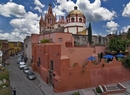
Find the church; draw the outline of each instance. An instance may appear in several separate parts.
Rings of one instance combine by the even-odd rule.
[[[43,16],[42,14],[39,22],[39,27],[40,29],[39,33],[42,34],[47,34],[53,32],[59,32],[72,33],[74,40],[75,47],[76,46],[86,46],[88,42],[88,26],[85,24],[87,23],[85,15],[80,11],[80,9],[79,11],[77,6],[74,6],[74,9],[68,13],[68,14],[64,19],[64,16],[61,16],[58,21],[57,18],[56,14],[54,14],[52,10],[52,6],[53,5],[49,4],[48,10],[46,14]],[[106,45],[107,41],[107,38],[100,35],[92,35],[92,44],[93,46],[98,45]]]
[[[92,35],[92,40],[93,42],[91,47],[88,42],[88,33],[89,35],[88,26],[85,24],[87,23],[85,15],[79,10],[77,6],[75,6],[73,10],[68,13],[66,17],[61,16],[57,21],[57,16],[53,13],[51,4],[49,4],[48,10],[46,14],[41,16],[39,23],[39,34],[33,34],[24,41],[24,45],[25,49],[24,53],[30,55],[27,55],[28,59],[31,59],[31,64],[32,70],[38,72],[43,81],[47,84],[52,85],[54,91],[58,93],[61,92],[79,89],[89,88],[90,87],[94,87],[101,84],[106,84],[115,83],[118,81],[120,82],[126,80],[130,80],[129,73],[129,71],[126,71],[122,65],[122,62],[116,60],[116,58],[113,58],[113,60],[109,65],[108,63],[104,61],[104,59],[100,60],[98,55],[101,53],[105,53],[106,45],[105,45],[108,40],[109,42],[109,37],[103,37],[100,35]],[[91,56],[95,57],[95,60],[86,60]],[[123,72],[128,72],[125,76]],[[114,76],[117,75],[116,77]]]

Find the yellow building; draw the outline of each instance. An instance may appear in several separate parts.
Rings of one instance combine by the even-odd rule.
[[[10,56],[22,51],[23,47],[22,49],[23,45],[23,43],[21,42],[9,42],[9,51],[10,49],[9,54]]]

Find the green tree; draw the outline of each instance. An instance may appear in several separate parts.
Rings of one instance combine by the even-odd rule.
[[[91,46],[92,43],[92,32],[91,23],[89,23],[88,32],[88,41]]]
[[[130,27],[127,32],[127,39],[129,39],[130,41]]]
[[[117,38],[111,38],[108,44],[108,48],[110,51],[114,51],[118,52],[119,51],[123,51],[124,52],[126,50],[127,46],[128,42],[127,44],[127,39]]]
[[[129,68],[130,68],[130,55],[128,55],[128,56],[124,58],[122,63],[124,67]]]

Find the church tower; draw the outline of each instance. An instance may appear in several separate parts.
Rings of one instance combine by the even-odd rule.
[[[45,28],[46,24],[43,18],[43,15],[41,13],[41,17],[39,23],[39,27],[40,33],[41,35],[44,28]]]
[[[39,33],[42,34],[43,34],[43,32],[47,29],[54,29],[54,26],[56,22],[56,15],[54,15],[52,11],[52,6],[50,2],[47,13],[45,14],[44,19],[42,13],[41,16],[39,23]]]
[[[52,11],[52,6],[53,5],[49,4],[48,12],[45,14],[45,18],[46,28],[53,29],[54,27],[55,22],[56,24],[56,15],[55,17]]]

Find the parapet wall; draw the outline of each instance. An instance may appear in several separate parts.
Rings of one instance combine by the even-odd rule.
[[[65,65],[65,63],[60,63],[62,64],[61,75],[60,79],[56,81],[54,79],[54,90],[55,88],[57,92],[59,92],[71,90],[80,89],[84,88],[93,87],[99,85],[115,83],[120,82],[126,81],[130,79],[130,78],[129,74],[130,70],[123,67],[121,62],[119,62],[114,58],[112,62],[108,63],[107,63],[103,60],[97,65],[95,65],[90,61],[87,65],[83,67],[81,66],[77,63],[75,66],[75,67],[70,68]]]

